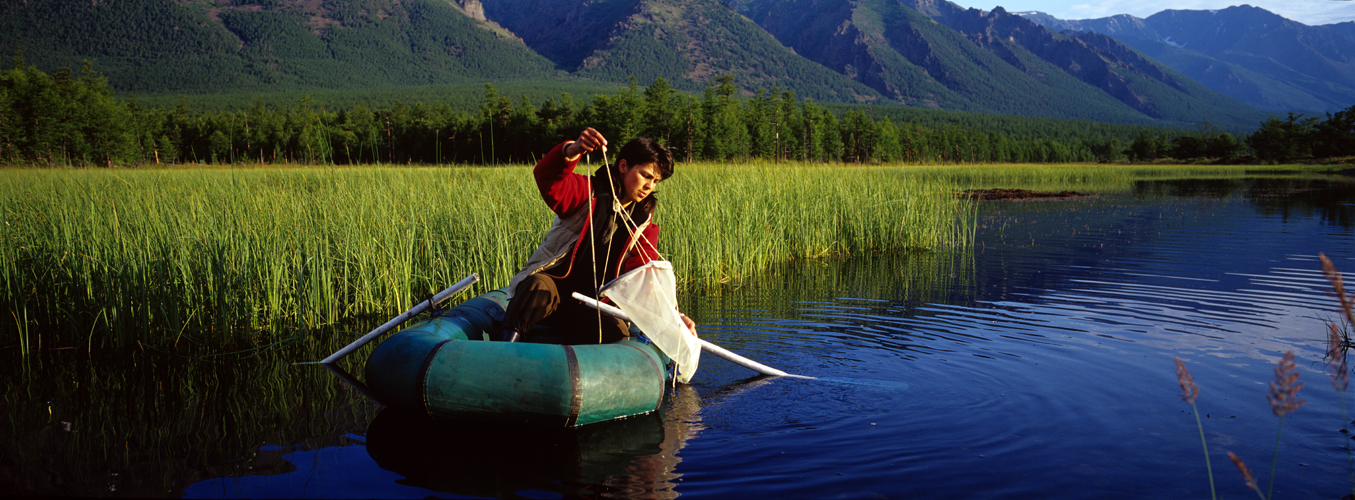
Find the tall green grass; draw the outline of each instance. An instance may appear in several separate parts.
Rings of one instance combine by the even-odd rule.
[[[132,347],[169,349],[198,344],[216,348],[229,344],[266,345],[295,338],[316,327],[355,318],[392,315],[472,272],[481,274],[480,291],[504,286],[539,242],[553,218],[538,196],[526,167],[476,168],[385,167],[381,168],[279,168],[112,170],[0,170],[0,214],[3,218],[3,245],[0,249],[5,344],[17,338],[22,352],[55,347]],[[677,268],[685,288],[743,281],[772,264],[790,260],[882,250],[964,247],[972,236],[973,204],[956,198],[950,183],[922,180],[904,168],[682,164],[676,177],[660,185],[660,248]]]
[[[1327,165],[1284,165],[1259,167],[1254,165],[1161,164],[1069,164],[930,165],[910,167],[910,172],[923,178],[956,185],[961,189],[1012,188],[1058,192],[1068,190],[1099,193],[1132,191],[1135,181],[1179,179],[1235,179],[1263,174],[1288,176],[1310,174],[1320,178],[1319,172],[1331,172],[1340,168]]]
[[[655,219],[662,228],[660,251],[691,281],[701,284],[735,282],[785,260],[826,257],[882,250],[961,248],[971,242],[974,225],[973,203],[955,197],[956,188],[950,183],[923,180],[905,168],[821,166],[777,166],[768,162],[733,166],[706,164],[684,165],[678,175],[659,186],[661,203]]]

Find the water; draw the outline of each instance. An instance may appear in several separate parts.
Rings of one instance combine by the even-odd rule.
[[[1267,487],[1278,422],[1265,399],[1276,361],[1289,349],[1296,355],[1307,404],[1285,419],[1276,474],[1276,498],[1339,498],[1352,488],[1342,421],[1355,418],[1324,372],[1325,326],[1338,312],[1316,258],[1322,251],[1348,274],[1355,274],[1355,183],[1336,177],[1330,180],[1142,181],[1126,192],[1063,201],[984,202],[974,253],[876,255],[800,264],[769,273],[763,285],[689,297],[683,304],[708,340],[773,367],[823,380],[767,379],[708,355],[692,385],[673,390],[662,413],[568,431],[424,422],[377,406],[319,366],[285,363],[324,356],[334,345],[300,345],[277,357],[212,363],[133,354],[136,366],[79,364],[57,352],[9,378],[0,492],[209,497],[638,497],[937,498],[1201,498],[1210,495],[1203,451],[1191,406],[1181,400],[1172,358],[1180,357],[1201,387],[1198,402],[1219,497],[1251,496],[1225,453],[1241,456]],[[363,351],[344,365],[358,372]]]

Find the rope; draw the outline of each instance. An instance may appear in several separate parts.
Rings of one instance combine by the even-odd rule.
[[[646,238],[632,218],[629,210],[621,204],[615,191],[616,185],[610,167],[610,162],[607,156],[607,149],[605,145],[600,148],[602,153],[607,177],[607,184],[611,193],[614,216],[620,214],[628,235],[627,241],[630,242],[632,238],[639,238],[634,242],[637,247],[640,239],[648,242],[659,260],[663,259],[656,246]],[[595,202],[592,186],[594,169],[589,168],[589,183],[589,221],[593,271],[592,276],[595,292],[602,286],[598,281],[596,251],[597,247],[596,243],[592,208]],[[602,343],[601,309],[597,311],[598,323],[598,342]],[[608,238],[605,257],[610,258],[614,236]],[[616,270],[619,275],[620,261]],[[632,247],[628,243],[627,252]]]
[[[616,196],[614,189],[614,180],[611,176],[611,170],[607,169],[609,185],[612,189],[614,210],[622,214],[622,218],[628,231],[629,236],[636,236],[648,243],[648,239],[639,230],[639,225],[635,224],[628,209],[622,207]],[[662,255],[658,253],[658,248],[653,242],[649,242],[659,260],[663,260]],[[610,249],[611,241],[609,240],[608,254],[610,254]],[[604,160],[606,160],[604,146]],[[635,242],[638,246],[639,239]],[[630,246],[626,249],[629,250]]]
[[[593,189],[594,180],[593,177],[595,170],[591,168],[591,158],[588,163],[589,179],[588,183],[589,203],[589,220],[588,218],[592,271],[591,276],[594,286],[594,294],[595,298],[599,287],[597,275],[596,243],[596,221],[594,220],[594,211],[595,199]],[[599,308],[597,312],[598,338],[598,344],[602,344],[602,335],[601,312]],[[602,148],[604,159],[604,167],[607,163],[605,145]],[[609,179],[610,181],[610,167],[608,170]],[[610,253],[610,245],[607,252]]]

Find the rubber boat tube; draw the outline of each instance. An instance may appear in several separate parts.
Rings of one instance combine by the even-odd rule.
[[[491,342],[482,340],[507,305],[507,296],[501,289],[474,298],[403,330],[382,342],[371,354],[366,365],[367,384],[382,401],[424,413],[436,419],[514,421],[561,427],[573,427],[656,411],[662,401],[669,359],[651,344],[632,340],[600,345],[574,345]]]

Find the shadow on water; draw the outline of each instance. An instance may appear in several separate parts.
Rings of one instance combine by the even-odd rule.
[[[290,366],[291,356],[309,357],[330,347],[297,345],[288,352],[256,352],[232,356],[190,357],[153,351],[99,352],[90,353],[67,349],[48,351],[4,365],[0,388],[0,497],[15,494],[69,496],[125,496],[148,497],[181,496],[187,486],[207,478],[287,473],[297,468],[283,457],[295,451],[354,443],[347,435],[363,432],[378,408],[318,366]]]
[[[507,497],[528,495],[532,492],[548,492],[568,497],[647,498],[677,498],[679,451],[704,428],[699,415],[703,400],[691,386],[679,386],[670,391],[663,411],[575,428],[552,428],[508,422],[440,421],[400,408],[382,409],[367,431],[367,451],[378,466],[403,476],[398,483],[456,495]],[[720,392],[744,391],[762,383],[756,378]]]
[[[665,432],[662,416],[651,414],[574,429],[554,428],[498,422],[438,421],[398,408],[386,408],[369,425],[366,450],[379,466],[403,476],[401,484],[461,495],[503,497],[530,490],[545,491],[567,495],[589,496],[607,493],[610,488],[599,488],[607,477],[631,474],[655,479],[652,484],[640,486],[647,491],[672,491],[659,477],[671,470],[677,459],[662,450]],[[651,470],[637,474],[637,464],[652,465]]]
[[[552,428],[508,422],[436,421],[418,413],[395,407],[384,408],[368,427],[366,439],[367,451],[378,466],[404,477],[396,483],[450,494],[491,497],[524,497],[538,491],[570,497],[639,498],[676,498],[678,494],[680,451],[705,428],[700,413],[703,405],[717,405],[765,385],[778,383],[773,377],[754,377],[735,382],[702,398],[693,386],[683,385],[670,390],[663,411],[575,428]],[[828,378],[816,381],[783,381],[779,383],[815,383],[871,386],[891,390],[905,390],[908,384],[849,378]]]

